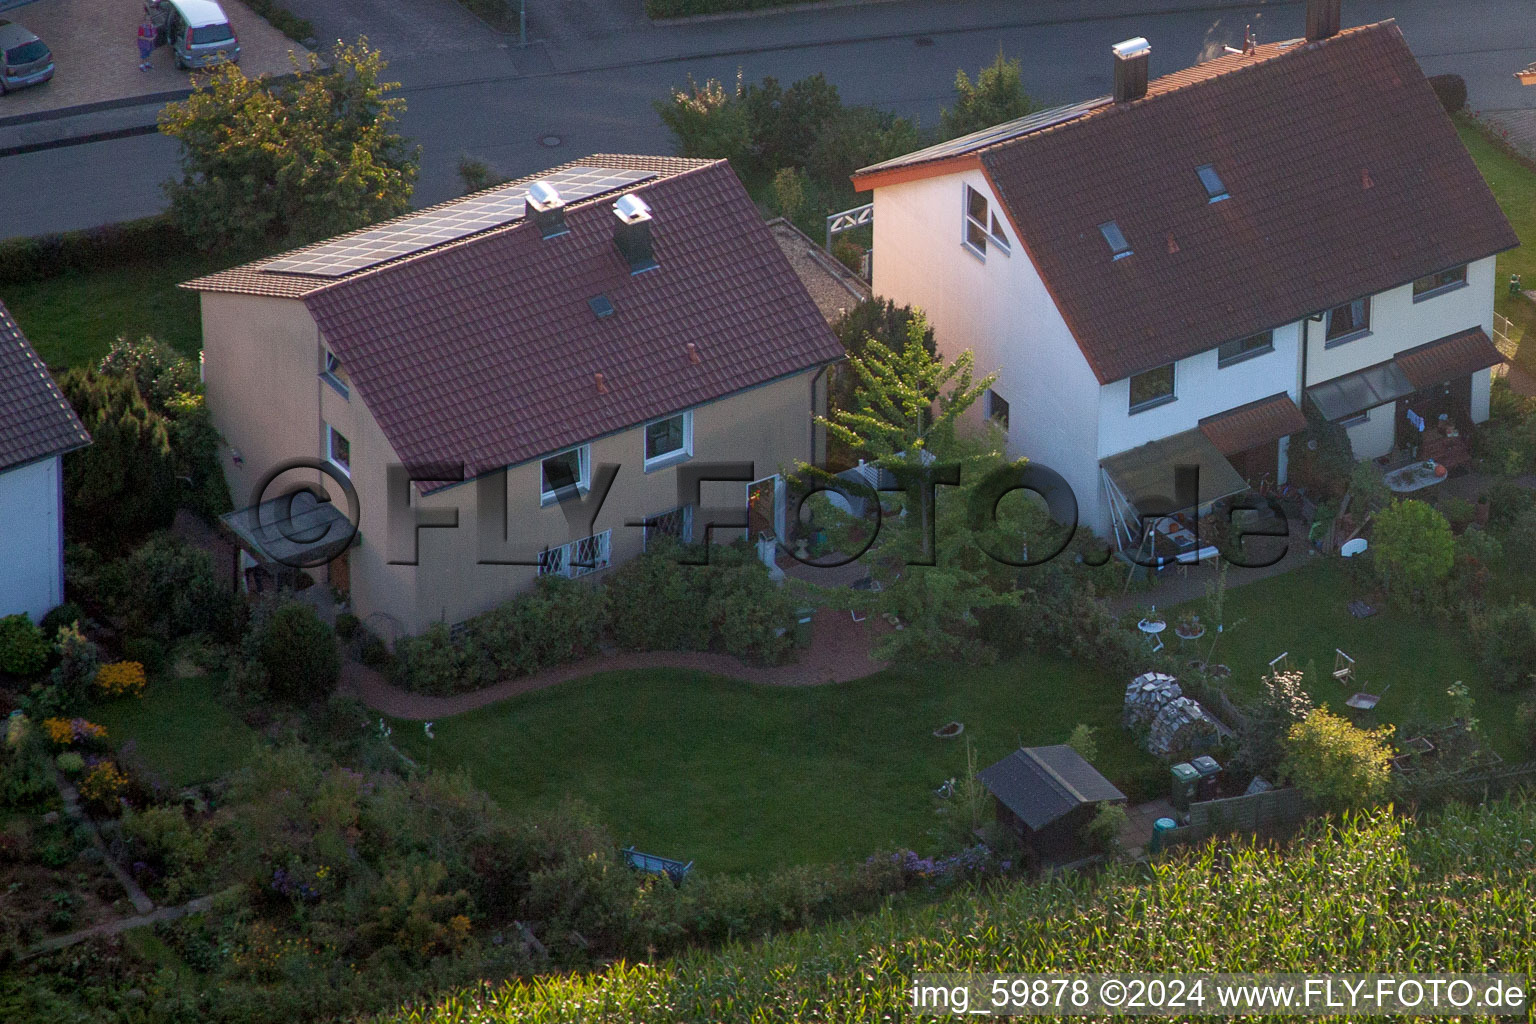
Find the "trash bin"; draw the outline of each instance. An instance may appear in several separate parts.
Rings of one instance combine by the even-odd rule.
[[[1187,811],[1196,794],[1200,773],[1194,766],[1188,763],[1179,763],[1171,766],[1171,801],[1176,810]]]
[[[1219,775],[1222,769],[1220,764],[1212,757],[1208,755],[1203,755],[1193,759],[1190,764],[1199,774],[1196,790],[1197,799],[1204,801],[1216,798],[1219,791]]]
[[[795,645],[800,648],[806,648],[810,646],[812,634],[812,621],[815,609],[811,607],[803,607],[796,610],[796,620],[793,633]]]
[[[1155,854],[1164,848],[1164,834],[1177,828],[1177,822],[1171,818],[1164,817],[1154,820],[1153,831],[1148,846],[1148,854]]]

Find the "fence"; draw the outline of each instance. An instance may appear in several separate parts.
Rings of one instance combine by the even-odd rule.
[[[1404,796],[1419,809],[1427,809],[1451,802],[1480,803],[1499,798],[1515,790],[1527,787],[1536,787],[1536,760],[1513,765],[1501,765],[1486,771],[1463,777],[1439,780],[1427,780],[1423,783],[1409,786]]]
[[[1307,807],[1299,789],[1284,788],[1238,797],[1192,803],[1190,807],[1190,824],[1162,835],[1164,846],[1200,844],[1213,837],[1241,832],[1276,837],[1292,834],[1307,817]]]

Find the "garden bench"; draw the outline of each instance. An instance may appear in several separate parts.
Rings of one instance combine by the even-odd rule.
[[[631,868],[653,874],[667,874],[675,884],[681,884],[693,866],[693,861],[685,862],[640,852],[632,846],[621,850],[626,862]]]

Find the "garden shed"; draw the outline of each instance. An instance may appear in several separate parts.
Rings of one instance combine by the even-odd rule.
[[[977,776],[996,800],[997,821],[1013,831],[1043,860],[1067,860],[1079,852],[1079,831],[1092,819],[1100,802],[1125,803],[1127,798],[1071,746],[1062,744],[1022,748],[981,771]]]

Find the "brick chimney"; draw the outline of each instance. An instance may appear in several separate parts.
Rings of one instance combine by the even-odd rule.
[[[1150,45],[1144,37],[1136,37],[1116,44],[1111,48],[1115,59],[1114,72],[1114,89],[1113,98],[1116,103],[1130,102],[1144,97],[1147,92]]]
[[[1306,15],[1306,40],[1317,41],[1329,38],[1337,34],[1341,27],[1341,10],[1342,0],[1308,0]]]
[[[656,268],[658,264],[654,254],[650,208],[640,196],[627,193],[614,203],[613,210],[618,221],[614,237],[616,246],[629,265],[632,275]]]

